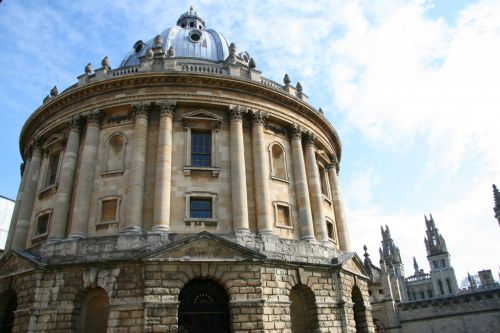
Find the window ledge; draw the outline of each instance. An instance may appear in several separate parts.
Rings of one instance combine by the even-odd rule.
[[[119,224],[119,221],[118,220],[114,220],[112,221],[100,221],[96,223],[96,226],[104,225],[115,224]]]
[[[45,233],[33,236],[31,240],[32,240],[33,244],[34,243],[36,242],[36,243],[46,240],[48,236],[48,232]]]
[[[184,218],[186,225],[191,226],[216,226],[217,224],[217,219],[215,218],[193,218],[189,217],[191,218]]]
[[[290,183],[290,180],[289,180],[285,178],[280,177],[271,175],[271,179],[282,182],[286,183]]]
[[[327,202],[331,205],[332,205],[332,201],[329,197],[324,194],[322,194],[322,196],[323,200]]]
[[[190,176],[192,171],[196,172],[199,171],[210,171],[213,177],[218,177],[221,169],[220,167],[209,167],[191,166],[185,166],[183,167],[184,175],[186,176]]]
[[[101,174],[102,177],[118,175],[123,175],[124,171],[124,169],[120,169],[118,170],[110,170],[102,171]]]
[[[275,226],[276,228],[285,229],[293,230],[294,229],[293,226],[289,226],[285,225],[275,224]]]
[[[38,195],[39,199],[43,198],[43,197],[55,194],[57,191],[58,184],[56,183],[57,184],[52,184],[44,188],[38,192]]]

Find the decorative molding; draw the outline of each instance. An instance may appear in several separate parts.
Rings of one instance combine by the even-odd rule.
[[[150,103],[135,103],[137,104],[133,104],[133,114],[135,118],[135,119],[142,118],[148,119],[149,118],[150,110],[150,105],[147,105]]]
[[[168,116],[173,117],[174,113],[175,113],[176,101],[164,100],[166,101],[156,102],[156,106],[160,113],[160,116]]]
[[[260,125],[265,126],[268,116],[268,113],[256,109],[252,109],[250,112],[250,113],[252,117],[252,124],[253,126]]]
[[[303,128],[299,125],[295,123],[294,123],[290,126],[289,131],[290,137],[293,141],[293,139],[297,140],[301,140],[303,132]]]
[[[100,126],[102,118],[102,113],[100,110],[96,109],[82,114],[82,116],[86,121],[88,126],[89,125],[95,125]]]
[[[231,122],[236,121],[242,121],[243,119],[243,115],[248,112],[248,108],[243,106],[238,105],[234,105],[230,104],[229,107],[230,116],[230,120]]]

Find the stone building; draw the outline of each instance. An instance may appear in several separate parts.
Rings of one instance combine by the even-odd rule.
[[[89,63],[76,84],[59,93],[56,86],[25,123],[19,143],[24,161],[22,177],[7,243],[7,251],[0,260],[0,331],[8,332],[373,332],[368,291],[368,279],[362,261],[351,251],[338,180],[341,146],[338,134],[322,112],[310,106],[299,82],[293,85],[286,74],[282,85],[262,76],[249,52],[241,52],[223,35],[205,26],[205,21],[191,8],[171,27],[145,43],[139,39],[117,69],[111,69],[107,56],[95,71]]]
[[[432,214],[428,219],[425,215],[426,232],[425,243],[430,272],[426,273],[418,264],[414,256],[414,274],[406,278],[399,250],[392,238],[388,227],[381,228],[382,238],[382,245],[380,249],[380,268],[373,264],[365,246],[364,261],[365,269],[370,278],[369,285],[370,302],[372,306],[372,313],[376,332],[405,333],[438,332],[460,333],[493,332],[500,332],[500,285],[494,281],[491,270],[485,270],[478,272],[482,283],[479,287],[469,275],[470,288],[460,291],[445,240],[436,226]]]

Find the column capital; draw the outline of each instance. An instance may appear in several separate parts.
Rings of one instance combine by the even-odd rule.
[[[66,124],[69,128],[70,126],[70,131],[78,131],[78,133],[81,129],[82,121],[81,116],[71,116],[70,118],[65,121]]]
[[[242,121],[243,117],[244,114],[248,112],[248,108],[243,106],[237,105],[231,105],[233,104],[229,105],[230,118],[230,122],[237,121]]]
[[[165,116],[173,117],[174,113],[175,113],[176,101],[166,100],[162,100],[164,101],[160,101],[156,102],[156,106],[158,110],[160,113],[160,117]]]
[[[295,123],[291,125],[288,130],[289,130],[290,138],[293,139],[297,140],[301,140],[303,132],[303,128],[299,125]]]
[[[100,126],[102,118],[102,112],[98,109],[94,109],[81,115],[82,119],[85,119],[87,123],[87,125],[95,125]]]
[[[146,103],[136,103],[138,104],[133,104],[133,114],[136,120],[138,118],[143,118],[148,119],[149,117],[150,109],[150,105],[149,105]]]
[[[305,133],[303,137],[304,137],[304,142],[306,146],[314,146],[316,141],[317,141],[317,136],[313,133],[309,131]]]
[[[339,175],[339,164],[336,157],[334,156],[332,156],[331,159],[331,161],[326,167],[327,170],[334,169],[337,175]]]
[[[252,109],[249,111],[252,117],[252,125],[255,126],[261,125],[263,126],[267,120],[268,116],[268,113],[266,112],[261,111],[257,109]]]

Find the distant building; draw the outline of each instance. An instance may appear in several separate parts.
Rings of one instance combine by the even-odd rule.
[[[8,233],[9,228],[14,208],[15,204],[15,201],[0,195],[0,250],[4,249],[6,244]]]
[[[421,332],[462,333],[471,332],[500,332],[500,286],[494,280],[491,270],[484,270],[479,272],[480,285],[469,275],[470,288],[463,290],[459,290],[457,281],[448,250],[444,238],[439,231],[431,214],[428,219],[425,215],[426,231],[425,243],[430,270],[429,274],[420,268],[415,257],[413,261],[414,267],[414,274],[405,278],[404,269],[399,250],[391,236],[388,226],[381,228],[382,240],[382,246],[380,250],[380,267],[375,266],[372,262],[365,246],[364,261],[365,269],[370,277],[369,288],[370,302],[372,306],[372,313],[376,332],[406,333]]]
[[[495,216],[500,226],[500,192],[495,184],[493,184],[494,204],[495,202],[494,210]]]

